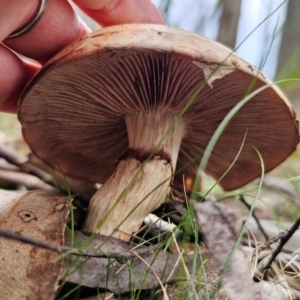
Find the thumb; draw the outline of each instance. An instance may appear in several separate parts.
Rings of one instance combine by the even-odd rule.
[[[103,26],[107,26],[119,24],[138,23],[152,23],[165,24],[164,20],[160,12],[150,0],[74,0],[75,3],[88,15],[97,22]]]

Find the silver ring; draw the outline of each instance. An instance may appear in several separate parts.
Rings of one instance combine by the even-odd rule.
[[[26,24],[24,26],[17,30],[12,32],[6,39],[11,39],[19,37],[27,33],[33,29],[35,25],[36,25],[43,15],[46,9],[47,4],[47,0],[39,0],[39,6],[35,14],[31,20]]]

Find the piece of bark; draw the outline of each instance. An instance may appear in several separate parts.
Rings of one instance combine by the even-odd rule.
[[[19,197],[28,192],[9,191],[1,189],[0,190],[0,223],[1,221],[7,212],[12,206],[19,198]]]
[[[58,258],[58,252],[15,240],[6,238],[0,235],[0,294],[2,300],[17,300],[21,299],[40,300],[49,300],[54,299],[59,278],[62,268],[62,262]],[[68,197],[63,196],[42,191],[33,191],[27,193],[19,198],[6,214],[0,224],[0,228],[14,231],[23,235],[46,241],[50,241],[54,244],[59,245],[63,243],[64,231],[67,218],[69,211],[69,201]]]

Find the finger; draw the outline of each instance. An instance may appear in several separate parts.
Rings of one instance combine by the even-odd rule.
[[[0,111],[15,113],[17,112],[17,104],[20,96],[25,87],[28,82],[34,75],[38,70],[39,66],[33,64],[28,62],[23,61],[16,55],[11,51],[4,46],[0,44],[0,105]]]
[[[29,22],[34,14],[38,7],[38,0],[28,0],[22,9],[22,13],[20,13],[20,7],[19,3],[12,1],[0,1],[0,42],[4,40],[10,33],[19,28],[23,26],[28,22]]]
[[[73,0],[83,11],[97,22],[103,26],[107,26],[125,23],[154,23],[165,24],[164,20],[160,12],[150,0]]]
[[[48,0],[48,3],[45,12],[42,17],[34,27],[27,33],[14,39],[6,40],[4,42],[8,47],[21,54],[36,60],[42,63],[46,61],[59,51],[74,41],[85,35],[89,30],[78,17],[67,0]],[[4,20],[0,18],[0,29],[2,25],[11,21],[10,19],[5,18]],[[14,1],[9,1],[10,5],[16,5]],[[35,0],[37,4],[39,1]]]

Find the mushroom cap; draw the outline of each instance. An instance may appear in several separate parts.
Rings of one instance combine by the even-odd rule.
[[[128,148],[128,141],[125,115],[140,111],[157,111],[178,115],[201,86],[182,118],[186,124],[186,132],[182,142],[177,164],[177,170],[184,168],[184,176],[195,176],[203,152],[218,126],[230,110],[249,93],[263,86],[271,83],[258,69],[241,59],[227,48],[202,36],[182,30],[161,25],[131,24],[110,27],[94,32],[69,46],[56,55],[45,65],[28,86],[20,102],[19,119],[23,127],[23,136],[35,154],[48,164],[75,178],[87,179],[96,182],[104,182],[113,172],[120,158]],[[246,142],[236,162],[220,183],[225,190],[232,190],[242,186],[261,174],[261,164],[258,156],[253,147],[257,148],[263,159],[266,171],[270,171],[284,160],[295,150],[299,140],[298,125],[294,112],[284,95],[273,84],[255,96],[241,108],[225,130],[213,150],[205,171],[218,180],[234,160],[246,133]]]

